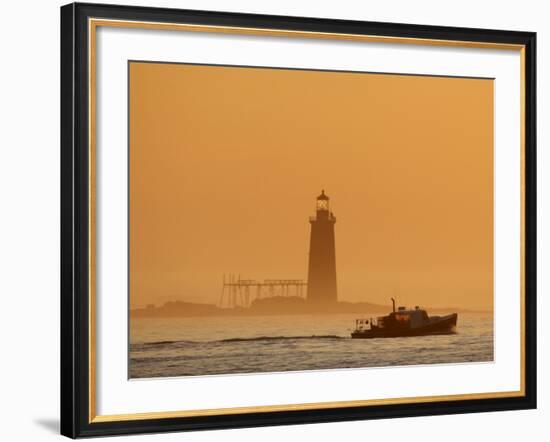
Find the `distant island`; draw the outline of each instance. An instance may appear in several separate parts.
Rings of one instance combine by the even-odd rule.
[[[196,317],[211,316],[252,316],[275,315],[320,314],[354,313],[359,314],[387,313],[392,306],[363,302],[351,302],[339,301],[330,306],[330,313],[326,307],[321,310],[307,302],[304,298],[296,296],[275,296],[254,300],[249,307],[221,308],[211,304],[180,301],[170,301],[160,306],[150,305],[143,308],[130,309],[130,317],[139,318]],[[484,311],[450,307],[448,308],[426,308],[432,312],[488,313]]]

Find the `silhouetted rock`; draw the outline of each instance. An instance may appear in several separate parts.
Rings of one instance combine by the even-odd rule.
[[[229,316],[264,315],[322,314],[339,314],[343,313],[368,314],[387,313],[392,307],[364,302],[355,303],[349,302],[338,302],[322,304],[308,302],[303,298],[296,296],[273,296],[254,300],[249,308],[240,307],[232,308],[220,308],[212,304],[193,303],[180,301],[170,301],[161,306],[148,305],[144,308],[134,309],[130,311],[132,317],[138,318],[173,317]],[[447,312],[448,308],[431,309],[438,312]],[[465,310],[455,309],[456,311],[473,312]]]
[[[223,314],[222,310],[211,304],[202,304],[177,301],[170,301],[161,306],[157,307],[147,306],[147,308],[135,309],[131,311],[131,315],[135,317],[173,317],[206,316],[213,316]]]
[[[276,297],[271,297],[254,300],[248,310],[249,313],[254,314],[270,315],[271,314],[277,315],[282,314],[296,314],[307,313],[309,309],[308,303],[303,298],[294,296],[289,297],[275,296]]]

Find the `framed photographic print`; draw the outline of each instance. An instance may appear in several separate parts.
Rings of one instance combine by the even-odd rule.
[[[71,4],[61,8],[61,432],[72,437],[305,423],[534,408],[536,404],[535,201],[535,33],[89,4]]]

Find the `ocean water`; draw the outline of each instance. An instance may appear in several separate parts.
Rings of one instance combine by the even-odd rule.
[[[471,313],[459,313],[456,334],[418,337],[368,339],[351,339],[350,334],[355,325],[356,314],[226,317],[162,318],[132,318],[130,322],[130,378],[143,378],[206,375],[220,374],[327,369],[493,361],[493,320],[491,314]],[[379,315],[374,314],[361,317],[374,317]]]

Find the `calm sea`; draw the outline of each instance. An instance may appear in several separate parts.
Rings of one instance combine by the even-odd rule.
[[[357,314],[234,317],[154,318],[131,319],[130,378],[161,377],[322,369],[367,367],[489,361],[493,361],[493,327],[492,314],[458,314],[457,334],[420,337],[369,339],[365,340],[350,338]]]

